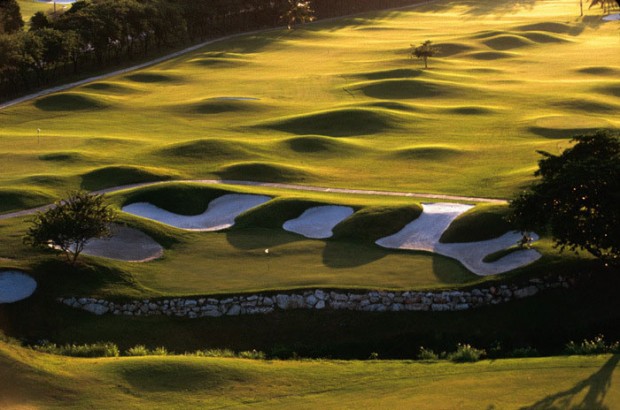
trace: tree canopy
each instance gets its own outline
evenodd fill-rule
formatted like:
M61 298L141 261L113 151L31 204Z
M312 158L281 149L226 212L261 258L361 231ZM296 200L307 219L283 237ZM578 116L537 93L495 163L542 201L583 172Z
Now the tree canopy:
M68 197L57 202L45 211L37 213L32 220L32 224L24 238L24 243L36 247L51 247L65 255L70 263L74 265L79 255L83 250L88 240L95 238L109 237L110 233L110 225L116 216L114 210L104 203L103 195L94 195L81 191L71 193Z
M534 175L541 178L511 201L512 219L524 231L547 228L554 239L556 246L563 250L567 248L573 251L584 250L608 263L616 265L620 264L620 136L606 131L599 131L592 135L578 135L571 140L577 144L557 156L546 152L538 151L543 157L539 162L539 168Z
M425 68L428 68L428 58L434 56L437 52L436 47L432 45L432 41L426 39L421 45L414 48L412 52L412 55L416 56L418 59L421 58L424 60ZM413 47L415 45L410 45Z

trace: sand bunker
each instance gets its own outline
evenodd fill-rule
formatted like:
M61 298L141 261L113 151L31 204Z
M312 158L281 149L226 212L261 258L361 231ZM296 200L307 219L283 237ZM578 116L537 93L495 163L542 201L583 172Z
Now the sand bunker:
M163 255L163 249L161 245L144 233L136 229L119 225L115 225L112 229L112 237L101 239L91 239L86 245L83 251L84 254L131 262L144 262L158 258Z
M618 14L611 14L606 16L601 19L604 21L613 21L620 20L620 13Z
M310 208L303 212L298 218L286 221L282 226L285 230L299 234L309 238L318 239L328 238L333 235L332 228L353 213L353 208L342 206L320 206Z
M25 299L32 295L37 286L36 281L31 277L19 271L8 270L0 272L0 303L10 303Z
M396 234L377 240L377 244L386 248L416 250L432 252L453 258L459 261L468 269L474 273L483 276L503 273L533 262L542 256L537 251L529 249L515 251L492 263L487 263L483 261L486 256L515 245L522 236L516 232L510 232L498 238L486 241L462 243L440 243L439 240L442 234L456 217L473 206L469 205L442 203L434 203L430 204L423 204L423 212L420 217L409 224ZM534 239L539 239L534 234Z
M245 211L271 200L271 197L259 195L237 194L226 194L210 202L206 211L199 215L187 216L174 213L167 211L149 203L136 203L128 205L122 208L122 211L145 218L152 219L162 223L183 229L195 231L218 231L232 226L236 217Z

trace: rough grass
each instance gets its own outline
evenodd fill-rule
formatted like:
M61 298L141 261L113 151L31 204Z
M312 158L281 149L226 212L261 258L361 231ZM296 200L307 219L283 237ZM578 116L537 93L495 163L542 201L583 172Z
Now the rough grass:
M515 228L506 220L509 210L507 206L487 205L479 205L457 217L441 236L440 242L447 243L451 243L481 241L496 238Z
M262 361L228 358L211 358L184 356L93 359L62 358L35 352L1 342L0 349L0 373L5 381L0 388L0 403L4 407L23 405L38 407L109 407L128 408L155 407L230 407L283 408L298 407L300 402L312 407L343 408L350 406L425 408L430 401L436 407L448 407L457 400L462 409L476 409L481 407L512 409L528 407L584 406L588 408L614 408L618 403L617 356L604 355L595 357L560 357L487 361L470 364L458 364L441 362L429 364L398 361Z
M236 180L248 179L254 181L277 182L302 182L311 179L312 174L299 167L275 163L253 162L245 162L223 167L219 171L215 172L221 179Z

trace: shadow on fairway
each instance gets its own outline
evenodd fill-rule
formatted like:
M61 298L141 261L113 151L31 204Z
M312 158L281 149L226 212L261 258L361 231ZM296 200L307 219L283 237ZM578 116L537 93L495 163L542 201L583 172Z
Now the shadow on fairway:
M522 408L522 410L538 410L565 409L578 410L593 409L606 410L610 408L603 403L606 395L611 386L611 380L614 372L620 360L620 355L614 355L596 372L589 377L579 382L571 388L548 396L533 404Z

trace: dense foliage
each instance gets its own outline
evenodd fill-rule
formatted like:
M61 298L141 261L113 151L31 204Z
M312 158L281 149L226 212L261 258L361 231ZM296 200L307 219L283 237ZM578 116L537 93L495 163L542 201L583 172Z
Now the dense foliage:
M78 0L69 9L46 13L38 12L31 17L29 31L24 31L18 4L13 0L0 0L0 95L5 99L48 84L61 81L70 76L122 64L137 58L144 58L151 53L233 33L278 26L284 24L291 26L312 20L316 17L322 18L415 3L416 0L319 0L301 2L282 0Z
M620 137L605 131L600 131L593 135L582 135L572 138L576 143L573 147L556 156L546 152L540 152L544 158L539 161L539 169L535 175L542 177L511 202L513 218L519 227L525 231L547 227L561 250L567 248L574 251L582 249L609 263L619 264L620 258Z
M65 255L70 264L74 264L89 239L106 237L110 235L110 225L116 216L114 210L104 203L103 195L95 195L84 192L76 192L71 194L65 199L56 202L53 206L42 212L38 212L33 219L32 224L24 238L25 243L34 247L52 247Z

